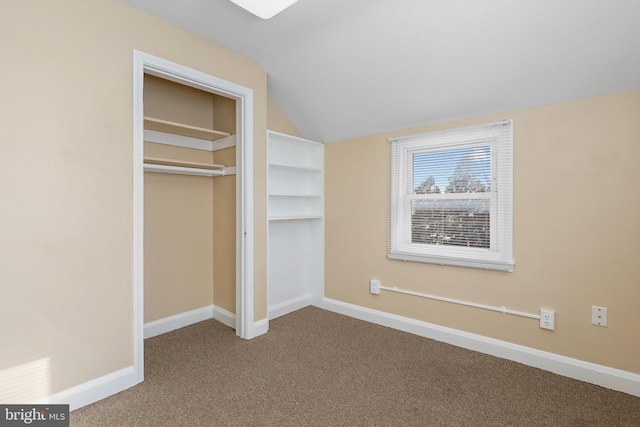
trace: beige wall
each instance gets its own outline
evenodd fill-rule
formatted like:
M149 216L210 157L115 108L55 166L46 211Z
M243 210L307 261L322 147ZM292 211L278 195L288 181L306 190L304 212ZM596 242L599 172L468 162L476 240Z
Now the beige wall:
M232 313L236 313L236 198L236 175L225 176L213 178L213 192L214 196L213 203L213 247L214 289L213 296L215 305ZM236 148L228 148L213 153L213 163L231 166L236 164Z
M214 196L213 187L215 178L145 172L144 179L144 322L150 322L213 304L214 281L213 272L213 216ZM212 152L151 143L146 142L144 150L145 156L206 163L212 163Z
M640 299L640 201L638 190L640 177L640 91L635 91L409 130L349 140L326 145L326 296L339 300L640 374L640 311L637 306ZM487 122L505 118L514 118L514 247L515 269L513 273L387 260L389 205L390 147L387 139L392 136ZM556 310L556 331L539 330L537 321L488 311L387 292L376 297L368 292L370 278L380 278L383 285L533 313L544 307ZM591 326L591 305L606 306L609 310L609 328Z
M0 248L0 370L49 357L51 392L55 393L133 364L132 330L132 60L134 48L254 89L255 320L266 318L266 143L266 74L255 62L115 0L90 1L80 0L8 0L0 3L0 55L3 65L0 83L0 114L3 130L0 161L0 186L2 237Z
M144 323L164 318L213 304L214 281L213 276L213 184L212 178L158 173L145 173L145 186L144 299Z
M268 129L274 131L294 136L300 137L302 136L298 131L272 100L269 97L268 101L267 106Z

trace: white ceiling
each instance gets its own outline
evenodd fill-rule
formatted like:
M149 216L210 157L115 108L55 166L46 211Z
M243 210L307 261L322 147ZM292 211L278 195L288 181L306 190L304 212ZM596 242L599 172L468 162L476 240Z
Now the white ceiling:
M125 2L254 59L268 72L268 95L306 138L329 142L446 121L640 88L640 0L301 0L270 20L260 19L227 0L123 0Z

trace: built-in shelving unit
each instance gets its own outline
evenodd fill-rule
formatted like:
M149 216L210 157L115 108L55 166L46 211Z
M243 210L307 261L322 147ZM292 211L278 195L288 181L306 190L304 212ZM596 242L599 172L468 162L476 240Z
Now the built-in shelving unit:
M269 318L274 318L310 304L313 298L321 296L324 282L324 144L275 132L269 131L268 136L268 197L269 243L268 274Z
M323 218L324 154L324 144L273 132L269 132L268 166L269 182L268 188L269 200L269 219L281 221L288 219L294 220L307 219L319 219Z
M209 144L213 141L231 136L230 133L152 117L144 116L144 131L153 131L158 139L154 139L154 141L176 146L203 149L197 145L198 141ZM221 176L235 174L235 167L227 167L223 165L203 163L152 157L144 157L144 171L149 172L203 176ZM156 135L165 135L162 139ZM213 152L213 147L208 150ZM179 139L171 139L172 136ZM195 141L190 143L186 140Z

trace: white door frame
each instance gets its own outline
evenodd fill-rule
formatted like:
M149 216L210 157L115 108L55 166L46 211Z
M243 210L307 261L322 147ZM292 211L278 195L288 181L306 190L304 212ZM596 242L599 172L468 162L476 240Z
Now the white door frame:
M141 382L144 378L144 247L144 211L143 124L144 107L143 100L144 73L149 74L236 100L236 265L236 335L242 338L249 339L257 335L254 326L254 246L253 223L253 90L181 65L135 50L133 54L133 331L134 369L137 382Z

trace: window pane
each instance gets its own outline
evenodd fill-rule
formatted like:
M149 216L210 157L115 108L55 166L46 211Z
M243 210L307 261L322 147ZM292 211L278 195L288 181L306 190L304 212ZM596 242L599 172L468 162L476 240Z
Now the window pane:
M413 154L413 194L464 193L491 192L491 163L490 146L480 146L437 151L429 151Z
M458 199L454 200L411 200L411 242L421 244L459 246L478 248L490 248L490 201L486 199Z

